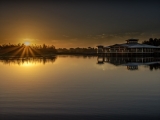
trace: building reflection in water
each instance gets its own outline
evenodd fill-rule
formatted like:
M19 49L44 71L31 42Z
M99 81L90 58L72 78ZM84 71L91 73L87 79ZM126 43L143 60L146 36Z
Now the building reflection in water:
M8 57L0 58L0 62L4 63L5 64L15 64L22 65L26 63L34 64L39 63L44 64L50 62L51 63L55 62L55 61L57 57L55 56L53 57L29 57L25 58L13 57Z
M97 64L102 65L100 64L108 63L112 64L116 66L118 66L123 65L121 66L126 66L128 70L138 70L138 66L143 65L149 67L150 70L156 69L154 70L160 69L160 57L141 57L137 56L131 57L110 57L102 56L98 56L97 59Z

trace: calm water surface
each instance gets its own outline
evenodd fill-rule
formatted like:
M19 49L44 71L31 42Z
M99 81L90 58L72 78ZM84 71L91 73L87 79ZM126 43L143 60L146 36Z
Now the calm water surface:
M121 65L117 66L108 62L101 64L97 64L97 57L69 56L58 56L53 59L33 59L24 61L20 60L1 60L0 63L0 118L5 119L18 118L23 115L30 116L34 115L41 116L52 116L56 115L77 116L98 116L104 119L109 116L117 117L115 116L132 116L130 117L139 116L143 116L153 118L160 118L160 69L153 69L148 65L141 65L135 70L129 70L126 65Z

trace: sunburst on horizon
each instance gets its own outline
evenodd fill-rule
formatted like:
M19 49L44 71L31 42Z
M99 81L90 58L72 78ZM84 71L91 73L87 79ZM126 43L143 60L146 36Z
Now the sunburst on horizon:
M55 48L51 45L52 46L42 45L37 45L35 44L34 46L30 39L25 39L23 43L24 44L20 44L20 43L16 45L12 44L6 45L7 46L2 46L0 53L0 56L15 57L15 56L23 58L26 57L31 57L44 56L53 55L55 52Z
M25 44L23 45L29 46L30 44L31 43L27 41L23 43Z

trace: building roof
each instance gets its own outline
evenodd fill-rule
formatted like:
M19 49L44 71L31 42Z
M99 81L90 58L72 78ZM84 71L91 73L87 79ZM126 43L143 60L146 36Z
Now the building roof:
M160 46L155 46L151 45L143 44L138 43L138 40L140 39L128 39L127 41L126 39L127 43L120 44L116 44L108 46L106 46L103 48L109 48L116 47L120 47L133 48L160 48ZM98 45L97 47L103 47L102 45Z
M126 43L122 44L116 44L109 46L105 46L105 48L109 48L117 46L121 47L134 48L160 48L159 46L155 46L143 44L135 43L127 44L129 43Z
M138 44L128 44L128 48L156 48L158 47L150 45L142 44L136 43Z

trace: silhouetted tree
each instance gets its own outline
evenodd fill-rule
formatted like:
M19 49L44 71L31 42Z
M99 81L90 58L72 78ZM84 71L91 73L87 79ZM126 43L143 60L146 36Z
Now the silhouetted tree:
M156 63L158 64L153 64L149 65L151 72L152 70L156 70L160 69L160 64Z
M160 46L160 39L154 38L155 39L151 38L147 41L148 40L146 40L142 42L144 44L157 46Z

